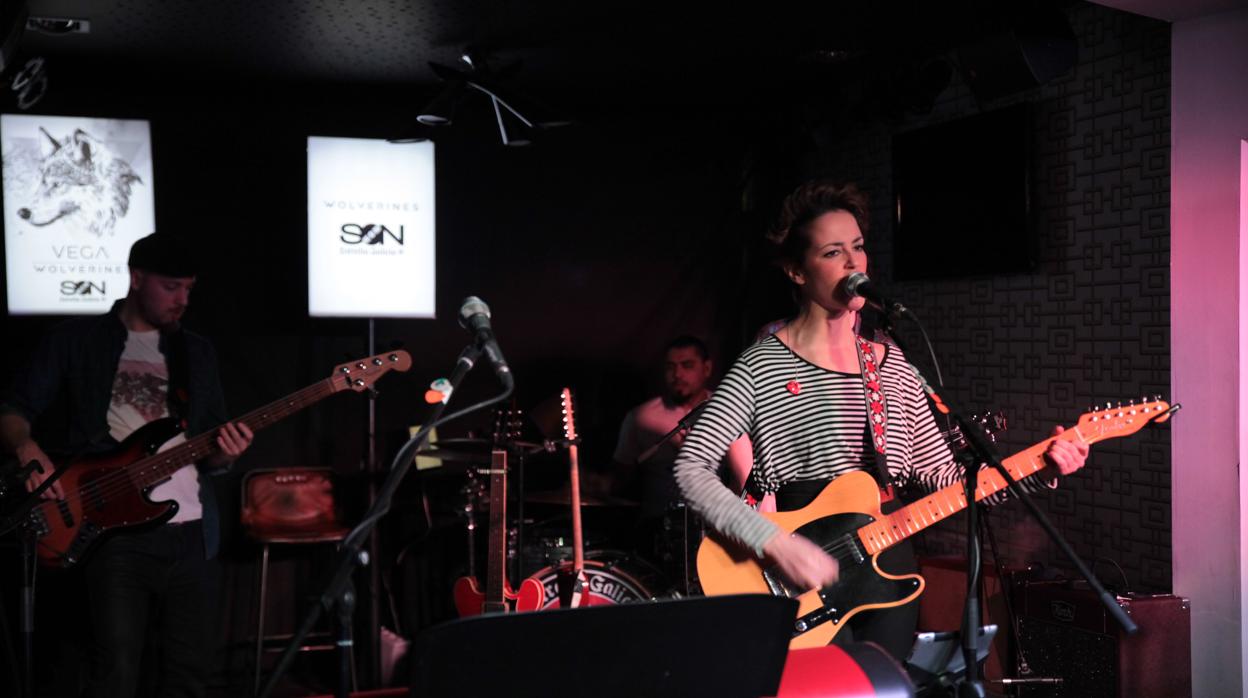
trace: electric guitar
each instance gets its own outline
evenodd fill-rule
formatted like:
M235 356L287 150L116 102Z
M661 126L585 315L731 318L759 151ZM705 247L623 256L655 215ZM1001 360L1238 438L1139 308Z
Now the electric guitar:
M878 484L870 474L859 470L837 477L806 507L794 511L762 514L787 532L800 534L820 544L840 564L840 579L830 587L812 590L799 587L784 578L777 568L758 561L750 552L710 534L699 548L697 559L699 578L706 595L761 593L787 596L799 600L790 649L827 645L850 618L862 611L899 606L918 598L926 584L919 574L895 576L878 567L878 556L884 550L967 507L964 483L952 484L890 514L881 513ZM1083 414L1076 426L1002 460L1013 481L1020 481L1047 469L1044 454L1053 438L1091 443L1134 434L1148 424L1165 422L1177 408L1158 400ZM986 466L979 471L975 500L979 501L1008 487L1006 481L996 470ZM875 576L888 581L884 585L864 584Z
M495 447L491 454L491 464L486 471L490 477L488 544L486 572L486 583L483 589L476 578L470 575L458 578L452 588L453 599L458 614L462 617L474 616L485 613L501 613L513 610L519 612L539 610L545 601L545 591L541 581L535 578L527 578L521 583L518 591L514 590L506 578L507 534L506 506L507 492L507 454L502 443L511 438L510 429L501 428L502 423L518 429L518 424L512 423L513 413L505 412L499 415L494 435Z
M36 549L41 565L68 568L79 562L99 538L122 529L160 524L174 516L179 508L175 501L154 502L150 498L151 491L185 466L192 465L219 452L215 428L160 453L159 448L183 431L176 418L153 420L130 435L113 452L76 458L55 470L65 493L64 499L39 501L29 514L37 539ZM391 351L337 366L331 376L238 418L255 433L335 393L348 390L359 392L370 388L382 376L391 371L408 371L412 361L406 351Z
M570 474L569 479L570 503L572 523L573 559L570 566L564 565L558 573L570 581L570 593L565 600L561 592L561 607L572 608L588 605L588 579L584 569L583 536L579 479L579 460L573 398L569 388L564 388L561 393L561 403L563 434L568 446Z

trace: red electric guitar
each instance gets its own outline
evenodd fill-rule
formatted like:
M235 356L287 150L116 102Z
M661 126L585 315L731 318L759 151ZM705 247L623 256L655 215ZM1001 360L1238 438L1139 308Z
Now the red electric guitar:
M499 443L502 439L496 428L495 439L496 446L491 454L491 463L487 471L490 477L489 512L489 536L485 586L483 590L474 576L460 577L453 585L453 598L456 609L461 618L485 613L500 613L514 610L518 612L538 610L542 607L545 597L543 585L538 579L528 578L522 582L518 591L514 591L506 579L507 526L506 515L507 484L507 452ZM505 413L499 417L502 423L510 424L509 416Z
M167 418L150 422L133 433L109 454L80 457L56 468L65 498L42 501L31 510L31 522L37 536L37 555L42 565L69 567L81 560L100 537L120 529L160 524L174 516L179 506L173 501L152 502L149 493L180 469L217 453L216 430L210 430L159 454L156 450L183 431L175 418ZM412 361L406 351L391 351L337 366L329 377L236 419L257 432L335 393L347 390L364 391L389 371L408 371Z

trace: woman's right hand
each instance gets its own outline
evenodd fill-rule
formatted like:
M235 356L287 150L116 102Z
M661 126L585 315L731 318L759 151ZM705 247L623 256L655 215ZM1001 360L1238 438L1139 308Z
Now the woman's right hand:
M31 440L15 449L15 454L22 466L28 465L32 460L38 462L43 472L33 471L28 477L26 483L27 492L33 491L37 488L49 477L53 474L55 467L51 460L35 441ZM60 482L56 481L40 495L45 499L65 499L65 494Z
M826 587L836 582L839 576L839 566L837 561L811 540L801 535L780 531L764 544L764 555L777 565L785 578L807 590Z

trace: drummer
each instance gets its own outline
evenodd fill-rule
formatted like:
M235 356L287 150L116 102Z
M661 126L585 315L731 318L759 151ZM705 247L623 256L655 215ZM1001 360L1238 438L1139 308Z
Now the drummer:
M616 494L636 492L639 486L641 500L640 527L644 532L659 526L665 513L681 499L672 473L676 456L684 440L685 431L678 432L667 441L653 449L687 415L712 395L708 385L714 369L706 344L696 337L685 335L671 340L665 348L663 393L637 406L628 412L621 425L610 477L612 488ZM729 485L739 492L752 466L752 455L748 442L743 439L733 445L721 466L721 473Z

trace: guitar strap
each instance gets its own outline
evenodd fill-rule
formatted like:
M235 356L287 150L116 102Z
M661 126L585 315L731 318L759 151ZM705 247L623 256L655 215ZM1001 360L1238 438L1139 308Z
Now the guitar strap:
M891 478L887 465L887 406L881 384L876 360L871 342L858 335L858 355L864 390L864 395L867 418L867 436L873 445L875 470L874 476L885 495L891 498Z
M161 350L165 357L168 375L167 394L167 406L170 416L176 418L184 431L189 428L188 420L190 415L190 397L189 393L190 377L189 359L185 332L180 328L171 332L161 332Z

